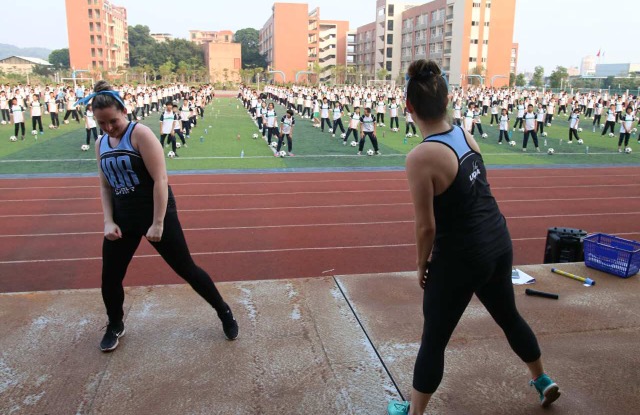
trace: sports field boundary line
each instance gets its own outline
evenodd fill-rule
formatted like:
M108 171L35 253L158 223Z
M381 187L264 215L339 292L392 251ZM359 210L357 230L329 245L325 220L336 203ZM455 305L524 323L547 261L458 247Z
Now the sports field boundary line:
M376 166L348 167L344 167L310 167L259 169L211 169L203 170L199 169L189 170L167 170L168 176L177 175L230 175L282 173L293 174L303 173L310 174L338 173L359 172L394 172L405 171L404 166ZM486 164L487 170L520 170L587 169L612 169L639 168L639 164L630 164L625 163L621 164L520 164L508 165ZM62 178L89 178L98 176L97 169L95 172L75 173L35 173L13 174L0 174L0 180L7 179Z
M336 276L333 276L334 283L338 288L342 296L349 307L359 326L365 336L367 341L373 350L379 361L396 390L400 397L402 401L405 401L404 395L399 387L392 374L382 357L378 351L369 334L365 328L359 316L351 302L347 296L343 287L341 283L337 280Z

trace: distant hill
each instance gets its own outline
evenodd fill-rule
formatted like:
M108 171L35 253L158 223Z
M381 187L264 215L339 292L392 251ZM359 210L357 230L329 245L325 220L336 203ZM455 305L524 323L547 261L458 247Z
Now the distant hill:
M47 60L52 50L44 48L32 47L34 48L20 48L13 45L5 44L0 43L0 59L15 55L29 57L41 58L42 59Z

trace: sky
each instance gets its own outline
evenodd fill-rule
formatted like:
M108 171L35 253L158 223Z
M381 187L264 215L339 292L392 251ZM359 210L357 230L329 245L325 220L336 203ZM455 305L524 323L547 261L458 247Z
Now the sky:
M547 76L558 65L567 67L580 66L582 57L596 54L600 49L605 53L600 63L640 63L640 49L635 41L640 10L640 0L517 0L514 36L514 41L519 43L519 55L518 72L531 71L538 65L544 66ZM209 30L236 30L248 27L261 28L271 14L272 0L189 0L184 8L174 0L117 0L113 3L127 8L129 25L143 24L150 27L151 32L171 33L176 37L186 38L190 29ZM23 18L8 18L4 12L0 18L0 43L12 44L21 47L43 47L51 49L66 48L68 44L66 25L65 0L31 0L11 2L11 16L23 16ZM311 1L282 0L295 3L308 3L310 9L320 6L321 18L332 20L349 20L352 29L375 20L375 0L333 0ZM504 0L493 0L494 7ZM86 0L73 0L82 4Z

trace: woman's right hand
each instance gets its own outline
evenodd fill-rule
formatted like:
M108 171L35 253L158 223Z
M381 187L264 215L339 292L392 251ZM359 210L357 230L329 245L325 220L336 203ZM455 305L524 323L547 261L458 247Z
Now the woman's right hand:
M121 230L118 225L113 222L109 222L105 223L104 235L107 240L112 241L122 238L122 234Z

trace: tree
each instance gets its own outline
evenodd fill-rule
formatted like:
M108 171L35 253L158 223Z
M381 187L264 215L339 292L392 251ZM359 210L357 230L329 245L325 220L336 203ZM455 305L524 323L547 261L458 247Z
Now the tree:
M550 84L552 88L559 88L564 85L566 85L566 81L568 80L569 76L566 68L561 66L557 66L555 70L551 73L550 78Z
M509 78L509 86L511 87L515 86L516 77L515 73L510 73Z
M161 76L163 81L167 81L170 80L170 76L173 72L176 66L169 60L166 61L166 62L159 67L159 72Z
M54 50L50 53L49 57L49 61L54 67L63 68L70 68L70 64L69 49L65 48L66 49L60 49Z
M388 75L389 75L389 71L385 68L380 68L376 73L377 78L382 80L386 80Z
M521 73L517 75L515 81L515 85L518 87L524 87L526 84L525 74Z
M258 67L265 68L267 67L266 56L259 53L259 31L253 28L246 28L236 31L234 37L234 41L241 44L241 51L242 65L244 69L252 67L254 68Z
M534 70L534 73L532 79L530 83L533 86L538 87L542 87L544 84L544 68L541 66L536 66Z
M478 75L484 77L485 71L485 70L484 66L480 65L478 65L470 72L474 75ZM482 83L479 77L472 77L470 83L473 85L481 85Z

